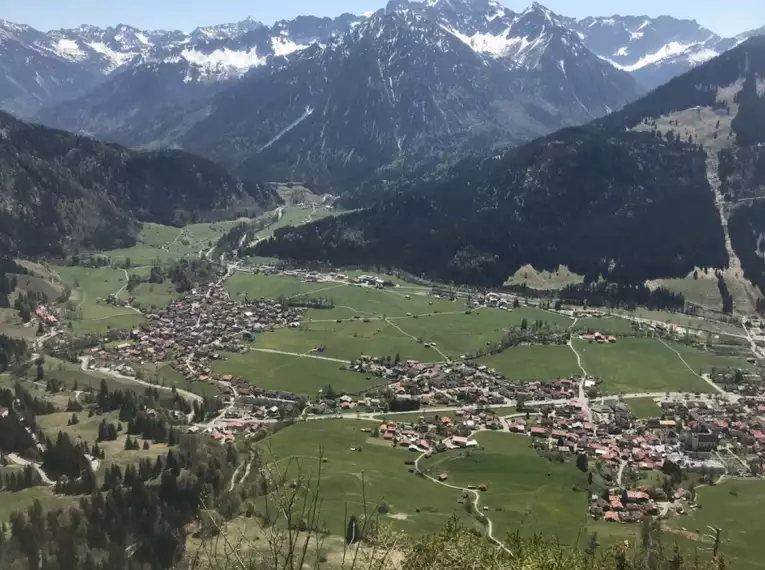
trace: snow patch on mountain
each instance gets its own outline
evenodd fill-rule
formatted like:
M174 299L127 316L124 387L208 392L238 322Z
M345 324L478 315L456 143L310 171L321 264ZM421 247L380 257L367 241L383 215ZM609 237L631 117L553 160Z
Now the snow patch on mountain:
M247 51L236 51L224 48L209 53L205 53L194 49L187 49L181 52L181 57L200 68L202 79L226 78L240 76L255 67L267 64L268 57L259 55L255 49Z
M79 61L88 57L86 53L81 50L76 41L62 38L57 41L53 46L53 50L59 55L64 58L73 61Z
M710 49L702 49L698 50L698 44L685 44L678 42L670 42L653 53L649 53L633 64L629 65L622 65L614 61L607 58L602 58L617 68L629 72L633 72L650 65L656 65L676 58L679 56L686 56L688 60L696 64L704 62L717 56L718 53ZM626 49L622 47L623 53L617 52L617 55L626 55Z
M90 42L87 45L96 52L102 55L109 63L106 69L108 72L112 72L126 64L136 57L136 53L127 53L114 50L102 42Z
M275 56L279 57L288 55L305 49L310 46L298 44L286 37L275 37L271 39L271 46Z

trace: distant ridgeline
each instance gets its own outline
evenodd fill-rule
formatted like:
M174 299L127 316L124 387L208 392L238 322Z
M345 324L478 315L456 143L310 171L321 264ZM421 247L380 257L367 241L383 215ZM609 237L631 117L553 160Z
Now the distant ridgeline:
M759 36L677 78L621 110L582 128L571 128L482 160L467 159L450 168L440 180L407 181L407 188L368 209L297 228L277 229L274 238L257 246L257 254L299 261L319 260L343 266L365 263L397 268L450 282L497 286L527 263L540 270L553 270L563 264L590 282L603 278L611 282L637 284L653 278L684 277L697 267L726 268L729 262L723 231L707 171L708 151L683 132L637 132L628 130L673 112L703 106L732 114L734 104L719 97L719 89L739 85L728 149L720 153L721 190L730 201L740 200L765 187L765 155L754 145L765 140L765 103L757 88L758 77L765 77L765 38ZM731 236L748 278L765 285L765 272L760 235L765 229L759 205L738 208L731 219ZM669 298L651 302L676 304Z

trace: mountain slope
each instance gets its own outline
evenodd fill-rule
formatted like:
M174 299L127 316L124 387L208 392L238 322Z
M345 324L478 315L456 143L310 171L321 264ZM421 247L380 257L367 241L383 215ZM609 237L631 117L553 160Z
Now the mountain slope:
M682 20L667 16L653 18L646 16L613 16L592 18L569 22L570 27L580 35L584 44L595 53L619 69L629 72L646 88L652 89L734 47L752 35L758 35L755 31L735 38L723 38L692 20Z
M124 26L103 30L87 27L56 32L84 50L96 48L105 58L97 67L102 83L81 97L45 107L35 115L35 120L47 125L127 145L139 145L149 141L153 125L170 108L178 108L195 101L210 98L254 69L268 65L274 60L291 57L315 43L324 42L351 29L363 19L348 15L335 18L300 17L294 20L278 22L271 28L249 18L237 23L198 28L189 34L178 32L143 32Z
M208 116L176 141L184 148L213 158L241 173L266 180L298 178L347 189L378 169L406 159L416 160L423 155L433 156L483 139L491 143L513 130L518 140L563 121L541 105L533 117L526 104L513 100L511 80L500 63L476 53L453 35L415 13L407 11L375 15L324 49L317 46L301 53L293 63L256 72L214 99Z
M637 98L642 92L628 74L617 69L591 52L580 39L579 35L570 29L564 19L536 2L523 12L517 15L494 0L453 0L425 3L424 14L452 32L478 52L493 56L503 62L512 71L518 86L528 93L541 93L543 98L582 122L612 111Z
M465 17L496 8L496 3L473 0L466 5L448 4L452 12L438 12L442 4L393 3L323 47L316 45L295 55L291 61L259 69L211 100L176 115L168 116L159 127L150 129L144 143L152 138L207 156L245 176L266 180L302 179L334 191L350 191L368 179L398 179L402 170L448 163L453 157L502 144L516 144L564 126L581 124L637 97L637 86L629 75L613 69L571 39L572 33L554 23L549 13L538 6L510 20L512 31L534 38L534 49L498 55L476 47L457 28L456 13ZM203 117L197 123L188 116Z
M22 115L30 115L42 106L53 100L59 100L76 97L85 93L98 83L98 72L83 65L74 58L66 56L70 44L66 42L57 42L45 35L29 27L0 21L0 108Z
M449 280L497 285L525 263L551 270L562 264L593 279L600 275L613 279L636 282L659 277L685 276L696 267L729 268L731 278L743 270L755 283L762 270L751 260L764 258L743 244L755 242L760 253L764 229L743 212L765 195L762 174L756 169L765 162L758 145L765 140L765 100L762 95L765 72L765 38L755 38L676 79L622 110L583 128L566 130L481 161L465 161L450 171L444 182L397 196L372 209L296 229L285 229L259 248L260 253L298 259L317 259L340 263L380 263L428 273Z
M176 151L142 153L22 122L0 112L0 253L26 256L59 255L81 248L106 249L131 245L135 240L137 221L152 221L168 224L180 224L190 220L250 209L258 211L278 200L270 189L241 183L231 177L220 167L204 159Z

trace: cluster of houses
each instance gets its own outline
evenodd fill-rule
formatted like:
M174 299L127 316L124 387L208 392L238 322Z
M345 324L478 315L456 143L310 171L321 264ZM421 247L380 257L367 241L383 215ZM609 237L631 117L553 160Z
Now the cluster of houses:
M617 342L617 338L612 335L604 335L599 332L595 332L591 334L587 333L580 335L580 338L591 343L606 344L613 344Z
M173 367L191 381L202 381L212 383L221 388L224 394L237 390L241 394L270 397L266 390L261 395L242 379L231 376L218 376L210 368L210 361L219 360L224 352L244 352L259 333L276 328L299 326L303 316L303 309L283 305L275 301L263 299L256 300L232 301L224 288L216 283L194 290L182 299L172 302L159 312L147 315L145 324L139 329L133 330L129 341L107 350L95 349L92 355L96 361L111 363L111 369L117 372L128 363L142 364L165 362L172 359ZM273 398L280 399L276 393Z
M534 381L509 381L500 373L480 363L470 361L445 364L430 364L412 360L394 361L372 356L361 356L350 364L350 370L384 379L389 385L389 389L399 398L417 400L421 407L452 405L498 405L521 399L532 402L568 400L578 395L578 380L565 378L550 382Z
M724 474L743 476L760 475L765 461L765 404L742 400L735 402L709 398L679 397L658 401L657 418L636 421L627 403L616 399L590 405L588 410L577 400L543 403L532 413L512 413L501 418L491 410L479 407L435 414L423 410L419 422L407 423L383 422L379 427L379 437L398 447L404 447L414 452L429 454L479 445L473 436L477 431L492 429L529 437L532 446L544 452L568 454L572 457L587 456L589 465L598 465L607 475L611 487L591 497L589 512L595 518L613 522L628 523L638 522L647 516L681 511L692 506L687 489L674 488L669 496L659 487L638 486L632 489L629 482L640 472L665 471L668 465L712 477Z
M604 520L608 522L636 523L640 522L647 516L655 516L661 514L661 507L650 495L646 486L640 489L620 492L618 488L608 490L603 497L593 496L591 500L589 510L593 518Z
M59 319L55 315L50 308L43 304L37 306L35 310L35 314L42 323L49 327L56 327L59 323Z
M324 272L302 269L284 269L271 265L258 265L248 269L250 272L269 275L276 275L298 279L302 281L311 283L332 282L342 282L378 288L392 285L391 281L382 278L378 276L365 274L354 277L338 272Z

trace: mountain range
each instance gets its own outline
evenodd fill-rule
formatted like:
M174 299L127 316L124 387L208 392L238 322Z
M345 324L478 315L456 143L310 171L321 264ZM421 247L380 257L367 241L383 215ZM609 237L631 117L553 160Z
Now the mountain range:
M438 180L421 180L371 208L297 228L279 229L272 240L258 244L257 253L296 260L321 260L339 265L376 264L429 274L445 281L498 285L525 264L553 271L563 264L593 280L602 278L633 283L663 277L684 277L698 268L730 268L732 278L744 275L763 290L765 286L765 202L765 105L761 79L765 74L765 37L756 37L676 78L619 111L581 127L568 128L522 146L459 162Z
M322 45L358 26L367 16L345 14L333 19L304 16L266 26L250 18L236 23L197 28L191 32L137 29L126 24L104 29L85 25L76 28L41 32L25 25L0 20L0 64L4 67L0 88L0 108L23 117L31 116L42 108L85 95L97 85L130 69L148 64L181 63L187 71L182 77L186 83L212 83L234 79L273 60L293 54L315 44ZM731 38L722 38L696 22L669 17L621 16L575 19L556 16L539 4L534 4L525 12L539 10L578 37L588 50L613 66L632 73L646 89L651 89L691 67L729 49L758 31ZM421 3L404 0L392 0L386 9L408 9L423 13L458 36L478 51L507 57L522 65L532 65L540 47L539 34L526 24L516 22L526 12L518 14L491 0L427 0ZM569 36L567 42L579 44Z

